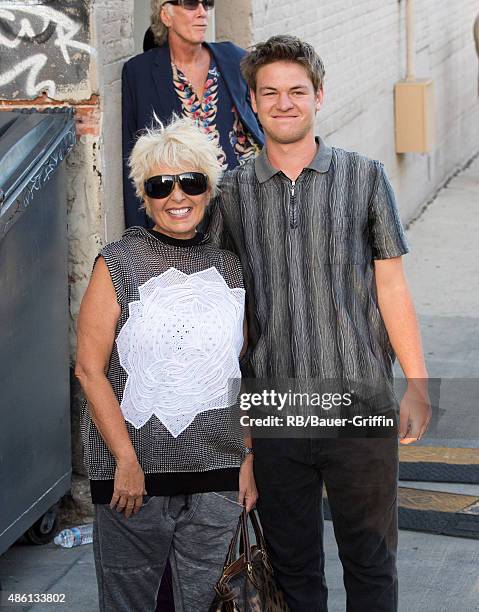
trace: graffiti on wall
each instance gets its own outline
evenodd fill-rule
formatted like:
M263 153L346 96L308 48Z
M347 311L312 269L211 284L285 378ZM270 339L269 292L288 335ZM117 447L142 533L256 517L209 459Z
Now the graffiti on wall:
M53 99L60 89L66 91L86 80L91 56L95 51L89 44L89 0L13 0L0 0L0 99L34 98L44 92Z

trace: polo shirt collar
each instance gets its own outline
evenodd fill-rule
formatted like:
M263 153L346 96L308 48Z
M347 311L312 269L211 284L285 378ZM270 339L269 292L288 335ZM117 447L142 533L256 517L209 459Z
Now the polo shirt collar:
M325 144L324 141L319 137L314 138L319 145L314 159L305 167L320 173L325 173L329 171L332 159L332 148ZM265 182L281 171L270 165L265 145L260 153L255 159L255 171L257 179L261 183Z

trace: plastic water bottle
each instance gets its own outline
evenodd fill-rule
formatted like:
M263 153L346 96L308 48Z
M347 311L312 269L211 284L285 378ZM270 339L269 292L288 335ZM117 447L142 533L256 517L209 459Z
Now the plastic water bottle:
M54 543L65 548L69 548L85 544L90 544L93 540L93 523L82 525L65 529L55 536Z

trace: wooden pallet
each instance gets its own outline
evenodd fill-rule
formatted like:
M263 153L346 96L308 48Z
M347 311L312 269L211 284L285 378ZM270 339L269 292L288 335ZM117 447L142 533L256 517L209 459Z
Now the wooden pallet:
M415 446L402 446L399 453L400 461L399 480L466 483L471 484L479 484L479 449L473 448L458 448Z

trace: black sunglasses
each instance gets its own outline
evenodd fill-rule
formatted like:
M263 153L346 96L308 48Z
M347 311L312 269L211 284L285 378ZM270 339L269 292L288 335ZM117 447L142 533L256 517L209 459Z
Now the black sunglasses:
M187 10L196 10L201 2L202 6L203 4L204 9L208 11L213 9L215 5L215 0L167 0L166 4L171 4L183 7Z
M144 185L146 196L156 199L165 198L171 194L174 189L175 184L178 183L182 191L187 195L193 196L202 194L206 192L208 188L208 178L205 174L198 172L187 172L176 175L160 175L151 177L145 181Z

